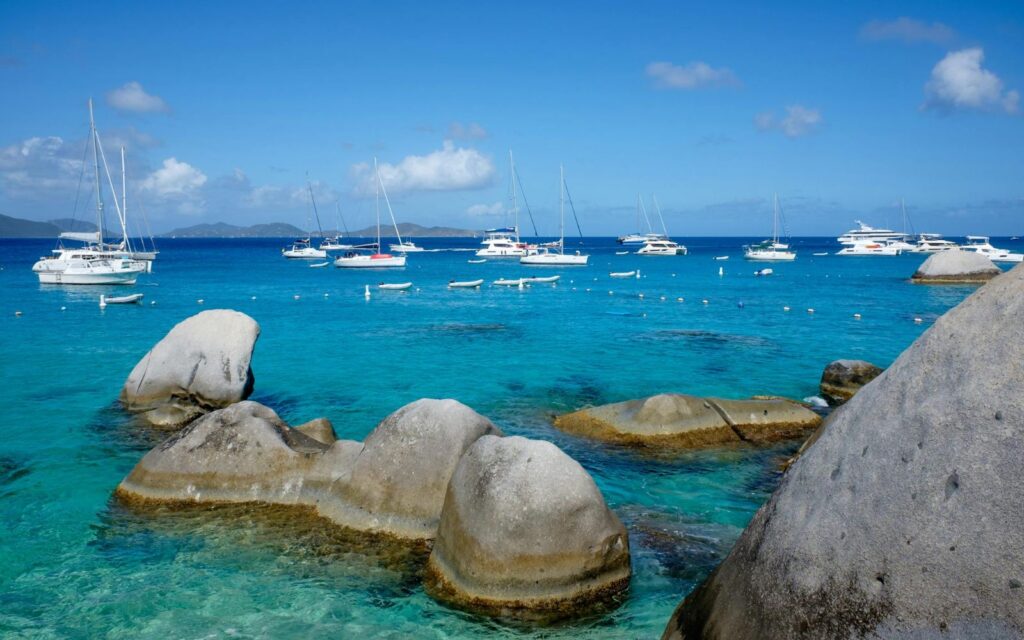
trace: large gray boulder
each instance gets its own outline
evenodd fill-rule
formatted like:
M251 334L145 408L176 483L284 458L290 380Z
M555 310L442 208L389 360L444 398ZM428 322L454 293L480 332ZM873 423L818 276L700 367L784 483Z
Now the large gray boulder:
M805 435L820 424L821 417L800 403L778 398L742 400L707 398L678 394L660 394L651 397L588 408L556 417L554 425L561 430L604 441L628 445L688 448L715 446L743 441L764 442Z
M579 464L551 443L522 438L485 436L477 440L462 457L449 484L437 536L428 563L425 580L429 594L457 606L500 615L529 614L571 615L592 603L610 599L628 587L631 571L627 532L617 517L609 510L592 478Z
M862 360L855 360L841 359L829 363L824 370L820 382L820 392L822 396L830 406L838 406L849 400L862 387L878 376L883 370L875 365Z
M364 441L365 447L355 462L348 480L336 486L330 499L322 501L319 508L324 515L353 529L384 533L398 537L417 540L432 539L436 532L449 480L461 456L479 438L486 435L501 435L501 431L486 418L460 402L450 399L421 399L407 405L385 418Z
M204 414L247 398L253 390L254 376L250 366L253 349L260 332L259 326L251 317L236 311L220 309L205 311L180 322L142 358L132 371L121 390L120 400L126 409L136 413L155 426L181 426Z
M776 492L755 516L724 563L680 605L665 631L664 638L755 638L1024 638L1024 413L1024 266L994 279L940 319L879 376L833 413L816 440L787 472Z
M1000 274L1001 270L987 257L976 252L957 249L951 249L935 253L925 260L912 277L912 282L927 284L953 284L985 282Z

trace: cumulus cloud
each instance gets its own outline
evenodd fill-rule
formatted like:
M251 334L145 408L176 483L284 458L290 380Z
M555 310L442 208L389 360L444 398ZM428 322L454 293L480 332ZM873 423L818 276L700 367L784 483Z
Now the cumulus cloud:
M482 217L499 215L505 212L504 204L500 201L490 204L476 204L472 205L466 209L466 213L472 216L480 216Z
M778 118L774 112L765 112L757 114L754 118L755 127L761 131L767 131L778 130L788 137L795 138L810 134L817 130L822 121L822 117L820 111L799 105L792 105L785 108L785 116Z
M169 111L169 106L161 97L147 93L138 81L131 81L118 88L106 93L107 103L118 111L136 113L165 112Z
M82 144L70 144L58 136L31 137L0 149L0 188L8 198L39 201L56 193L74 192L82 169Z
M146 177L141 184L142 189L163 197L170 196L183 196L192 193L204 185L207 181L207 176L191 165L172 157L164 160L162 166Z
M928 23L907 17L902 17L892 20L872 20L861 27L860 34L862 39L873 41L894 40L911 44L925 42L936 44L946 44L955 39L956 35L954 30L948 26L939 22Z
M692 62L684 66L677 65L669 62L660 61L648 64L645 71L647 77L651 79L655 87L663 89L671 89L690 90L694 89L740 85L739 81L733 71L725 67L715 68L701 61Z
M495 174L495 166L490 158L474 149L457 147L447 139L441 149L422 156L409 155L396 164L380 163L379 168L381 179L388 190L393 192L432 191L454 191L480 189L492 184ZM372 164L364 163L353 164L351 171L356 193L360 195L372 194L376 190Z
M1016 114L1019 110L1019 93L1015 90L1005 90L1003 83L997 75L982 67L985 52L980 48L970 48L949 53L934 66L930 79L925 86L926 98L922 108L947 111L971 109L995 111L1003 111L1010 114Z
M477 123L464 124L456 121L450 124L448 130L448 137L454 139L484 139L489 135L486 129Z

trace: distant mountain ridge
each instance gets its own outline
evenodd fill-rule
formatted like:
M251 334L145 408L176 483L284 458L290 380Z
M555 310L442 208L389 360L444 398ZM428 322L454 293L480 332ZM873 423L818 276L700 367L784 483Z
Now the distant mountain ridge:
M51 223L26 220L0 214L0 237L17 238L55 238L60 232L60 228Z
M61 218L47 221L59 228L61 232L93 232L97 229L95 223L83 220L68 218Z
M159 237L198 238L204 237L304 237L308 232L286 223L276 223L258 224L245 227L220 222L216 223L206 223L175 229ZM446 227L426 227L413 223L399 223L398 228L403 237L472 237L480 233L469 230ZM362 229L353 231L349 235L357 237L376 237L376 225ZM393 238L394 228L382 226L382 235ZM328 236L339 235L338 231L325 229L324 234Z

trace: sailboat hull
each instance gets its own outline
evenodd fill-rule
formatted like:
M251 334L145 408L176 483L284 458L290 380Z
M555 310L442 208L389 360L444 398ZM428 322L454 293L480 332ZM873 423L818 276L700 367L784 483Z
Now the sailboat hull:
M406 266L406 257L385 255L380 257L369 255L357 255L337 258L334 262L335 266L339 268L368 268L372 269L381 268L402 268Z
M524 265L537 266L586 266L588 263L589 255L563 254L550 253L525 256L520 258L520 263Z

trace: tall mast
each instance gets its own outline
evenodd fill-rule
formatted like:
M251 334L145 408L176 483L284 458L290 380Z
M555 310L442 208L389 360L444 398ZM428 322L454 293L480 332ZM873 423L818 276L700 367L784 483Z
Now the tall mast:
M319 218L318 211L315 200L311 184L307 173L307 185L311 200L312 207L316 220L320 237L323 238L324 236L321 223Z
M99 240L101 244L104 236L104 223L103 206L100 177L99 168L98 143L93 111L93 103L90 97L88 103L90 122L90 135L93 147L95 178L95 187L97 202L97 230L99 234Z
M386 189L378 173L378 178L379 188L383 193L390 217L392 221L396 236L400 247L403 243L403 241L398 228L396 219L395 218ZM379 215L378 218L378 243L380 242L379 233Z
M381 253L380 219L379 203L380 195L380 188L381 184L378 165L376 156L374 159L374 165L375 175L377 179L375 187L376 190L375 205L377 232L377 252Z
M125 151L124 145L120 148L121 156L122 198L121 214L122 224L124 235L125 249L128 248L127 243L128 237L127 226L126 195L126 174Z
M658 201L657 202L656 197L652 192L652 201L655 207L658 214L661 225L663 229L663 234L666 239L668 238L667 229Z
M773 243L778 243L779 238L778 235L778 224L779 220L778 207L778 197L776 192L773 196L774 203L773 208Z
M559 247L560 253L564 253L564 197L565 189L564 166L560 164L560 234Z
M518 225L518 211L516 187L516 178L514 161L512 152L509 148L510 170L512 185L512 196L514 220L514 224L513 226L517 244L520 241Z

